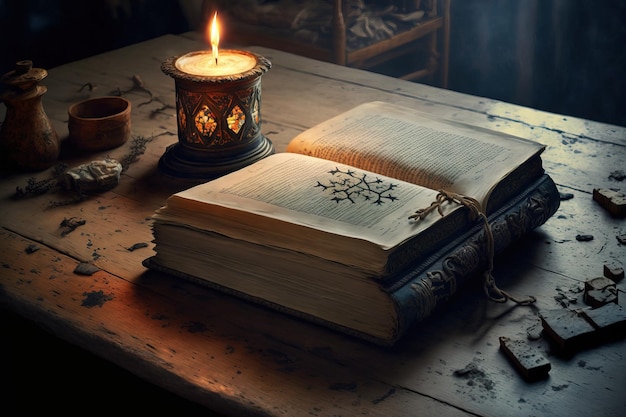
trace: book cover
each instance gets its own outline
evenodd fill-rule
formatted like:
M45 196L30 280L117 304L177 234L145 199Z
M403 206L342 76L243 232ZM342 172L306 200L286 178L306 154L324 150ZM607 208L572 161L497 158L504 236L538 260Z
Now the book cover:
M458 288L480 272L487 260L484 241L484 229L481 223L477 224L424 259L417 261L406 270L398 274L392 284L378 287L380 292L388 297L393 307L393 312L377 311L380 319L375 329L348 325L338 317L334 319L298 309L221 284L162 265L153 257L143 261L146 267L197 283L273 309L379 345L393 345L414 328L417 323L429 317L455 294ZM515 241L547 221L558 209L560 202L558 190L549 176L544 175L541 179L490 216L489 220L492 228L496 253L501 252ZM314 305L316 296L311 292L310 297ZM367 304L364 308L371 310L372 304Z

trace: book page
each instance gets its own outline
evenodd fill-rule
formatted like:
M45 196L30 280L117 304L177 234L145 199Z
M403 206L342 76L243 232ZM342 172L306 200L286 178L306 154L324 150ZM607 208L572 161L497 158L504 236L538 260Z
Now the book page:
M340 162L424 186L435 190L444 189L476 198L484 204L494 186L517 166L543 150L543 145L524 139L429 116L414 110L382 102L366 103L308 130L293 139L287 148L287 152L295 152Z
M416 185L334 162L292 153L280 153L268 157L238 171L173 195L168 201L165 209L157 212L155 219L164 222L182 223L203 230L208 230L255 243L275 246L340 260L350 257L363 259L357 262L369 263L368 257L397 246L443 218L438 214L418 223L407 218L418 209L426 207L434 200L436 192ZM457 204L444 204L445 215L458 209ZM380 263L386 262L386 255L379 254Z

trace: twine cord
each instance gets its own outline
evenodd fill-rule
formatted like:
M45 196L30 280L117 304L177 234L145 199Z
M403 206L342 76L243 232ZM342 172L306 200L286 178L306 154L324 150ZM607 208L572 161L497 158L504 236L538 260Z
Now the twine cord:
M510 300L519 305L528 305L535 302L536 298L532 296L520 299L503 290L498 287L492 274L494 265L495 247L493 232L487 217L483 211L479 202L474 198L451 192L440 190L436 197L435 201L429 206L418 210L408 218L417 221L423 220L431 213L437 210L440 215L444 216L442 208L443 203L447 202L460 204L466 207L470 210L469 216L471 221L476 221L479 217L483 222L483 227L485 234L485 238L487 257L487 266L483 274L483 287L486 295L492 301L500 303L505 303Z

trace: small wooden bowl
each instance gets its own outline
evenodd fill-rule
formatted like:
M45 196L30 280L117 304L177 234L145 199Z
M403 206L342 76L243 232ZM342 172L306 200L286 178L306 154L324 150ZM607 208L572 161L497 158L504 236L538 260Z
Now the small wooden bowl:
M68 126L71 143L79 149L89 151L99 151L117 147L125 143L131 137L131 102L124 98L113 96L106 96L87 100L71 105L68 110L69 118Z

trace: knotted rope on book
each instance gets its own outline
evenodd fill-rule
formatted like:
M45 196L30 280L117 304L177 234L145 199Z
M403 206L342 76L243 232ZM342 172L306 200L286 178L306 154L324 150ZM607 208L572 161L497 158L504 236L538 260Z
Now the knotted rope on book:
M417 210L409 219L419 221L424 219L431 213L436 210L443 217L442 205L446 202L453 202L467 207L470 211L469 215L471 221L475 221L480 218L483 222L483 227L485 235L487 258L487 267L483 274L483 286L486 294L490 300L501 303L504 303L510 300L520 305L528 305L535 302L536 298L532 296L528 296L525 298L519 299L498 287L492 274L495 252L495 248L493 232L486 215L482 210L479 202L474 198L451 192L440 190L436 197L436 199L429 207Z

